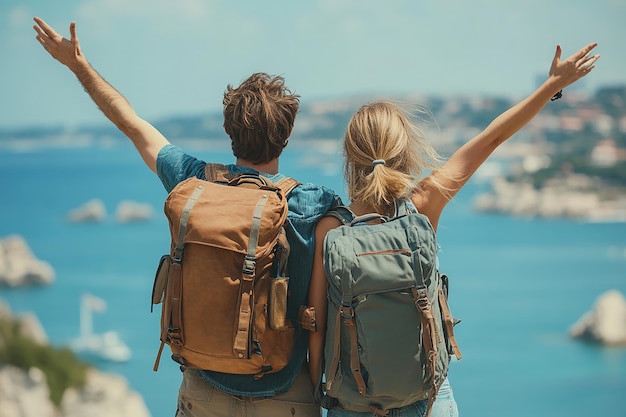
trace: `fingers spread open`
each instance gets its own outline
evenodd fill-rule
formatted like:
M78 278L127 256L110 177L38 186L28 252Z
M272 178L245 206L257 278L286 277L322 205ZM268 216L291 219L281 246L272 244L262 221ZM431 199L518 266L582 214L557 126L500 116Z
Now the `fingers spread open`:
M42 38L43 42L47 44L56 43L60 43L64 38L59 34L42 19L38 17L34 17L34 21L38 24L33 27L38 33L38 35Z
M33 26L33 27L37 33L36 38L44 48L47 48L48 44L50 41L49 37L37 26Z
M575 59L578 60L587 56L598 44L594 42L595 43L591 43L584 47L580 50L578 52L575 56Z
M600 57L599 53L595 55L587 58L583 63L581 67L581 69L588 72L595 68L595 63Z
M37 24L42 30L49 38L55 38L59 36L57 32L48 25L43 19L36 17L34 19Z

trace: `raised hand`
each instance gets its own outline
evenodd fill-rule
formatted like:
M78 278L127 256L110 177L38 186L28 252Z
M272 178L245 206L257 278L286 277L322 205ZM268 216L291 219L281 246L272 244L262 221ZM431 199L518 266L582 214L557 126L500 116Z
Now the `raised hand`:
M557 45L556 51L551 66L549 73L550 77L556 78L561 86L563 88L571 84L590 73L595 67L596 61L600 58L600 54L591 55L591 51L599 44L591 43L581 49L563 61L560 60L562 51L560 45Z
M35 16L34 21L37 23L33 27L37 33L36 38L43 47L52 57L73 70L77 69L76 66L80 61L85 59L81 51L79 41L76 32L76 26L75 21L71 23L69 28L71 37L69 40L58 33L43 20Z

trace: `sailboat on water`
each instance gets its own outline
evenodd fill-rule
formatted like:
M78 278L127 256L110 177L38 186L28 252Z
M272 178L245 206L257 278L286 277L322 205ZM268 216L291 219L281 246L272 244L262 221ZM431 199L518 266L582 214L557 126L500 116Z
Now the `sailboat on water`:
M124 362L130 359L131 352L128 346L122 341L117 332L113 331L109 331L99 334L93 332L93 321L92 312L106 312L106 302L102 299L86 292L81 298L80 309L80 335L70 342L70 348L77 354L103 360L118 362Z

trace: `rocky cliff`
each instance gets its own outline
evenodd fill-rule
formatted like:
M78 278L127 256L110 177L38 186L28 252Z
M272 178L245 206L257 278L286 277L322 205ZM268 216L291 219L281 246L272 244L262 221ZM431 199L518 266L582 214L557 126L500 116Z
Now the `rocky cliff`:
M51 399L51 391L45 373L35 365L25 369L6 363L0 363L0 417L128 417L150 417L150 414L141 396L130 388L126 380L121 376L104 372L91 368L87 369L85 383L80 387L72 387L64 390L59 406L55 405ZM19 334L30 339L35 343L42 345L47 344L47 337L38 319L34 315L30 314L19 317L13 317L8 307L0 302L0 320L10 320L19 327ZM8 341L0 334L0 350Z
M55 278L55 272L50 264L36 258L24 239L18 235L13 235L0 239L0 287L5 286L13 287L37 285L47 285L52 283Z

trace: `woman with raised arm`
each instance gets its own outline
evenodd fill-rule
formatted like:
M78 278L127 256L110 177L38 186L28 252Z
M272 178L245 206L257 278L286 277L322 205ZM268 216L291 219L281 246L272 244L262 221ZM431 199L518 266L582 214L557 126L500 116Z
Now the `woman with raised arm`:
M560 98L563 89L591 72L600 56L590 54L597 44L591 43L566 59L561 61L561 47L557 46L547 80L529 96L497 117L482 132L459 148L445 163L440 163L440 157L408 115L398 106L390 102L382 101L363 105L353 116L348 124L344 140L345 174L350 202L349 209L357 216L374 212L387 216L393 216L397 202L410 202L419 213L426 215L435 232L443 209L497 147L511 137L531 120L549 101ZM311 376L314 384L320 383L325 338L327 309L327 281L323 261L324 240L328 231L342 225L339 219L330 216L320 219L316 229L316 245L308 303L317 311L318 330L310 336L310 358ZM431 413L433 417L457 415L456 404L446 379L440 390ZM391 415L422 417L426 412L427 399L396 410ZM367 416L373 413L346 409L340 404L328 410L328 417ZM422 169L433 170L427 177L421 178Z

